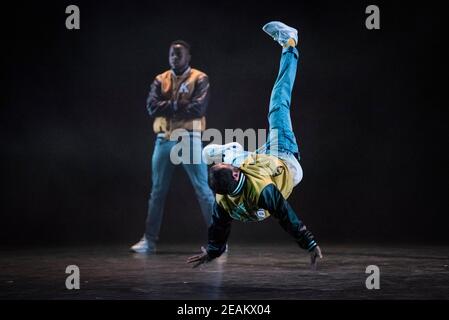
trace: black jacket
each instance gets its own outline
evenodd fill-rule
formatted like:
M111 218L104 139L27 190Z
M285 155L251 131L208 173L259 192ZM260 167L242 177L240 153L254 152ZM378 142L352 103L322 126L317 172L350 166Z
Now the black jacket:
M281 193L274 184L270 184L262 190L258 204L260 208L268 210L272 216L278 220L283 229L289 233L295 240L301 248L312 251L317 245L313 235L306 227L303 223L297 216L293 209L284 198ZM232 217L221 207L215 202L212 223L208 231L209 239L207 251L210 258L215 258L219 256L225 251L227 240L230 234Z

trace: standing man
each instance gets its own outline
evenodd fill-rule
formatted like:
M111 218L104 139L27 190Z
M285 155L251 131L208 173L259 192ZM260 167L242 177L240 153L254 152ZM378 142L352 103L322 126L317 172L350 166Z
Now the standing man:
M202 148L201 133L205 128L205 115L209 98L209 82L208 77L205 73L190 67L190 45L184 41L178 40L171 43L169 50L169 62L171 69L158 75L153 82L147 100L147 110L154 119L153 128L157 136L152 158L152 189L149 202L145 233L142 239L131 247L132 251L140 253L155 253L162 219L165 201L170 185L170 181L176 165L171 160L170 155L172 148L179 142L170 140L171 133L177 129L184 129L190 144L190 158L201 159ZM207 165L202 161L187 161L182 164L195 190L206 226L210 226L214 200L214 196L208 185L207 172Z

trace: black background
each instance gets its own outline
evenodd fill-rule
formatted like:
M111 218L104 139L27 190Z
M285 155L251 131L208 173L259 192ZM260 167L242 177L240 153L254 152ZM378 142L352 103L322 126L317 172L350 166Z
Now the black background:
M278 69L280 47L261 31L262 24L277 19L299 28L301 57L292 100L292 120L300 145L304 178L290 198L291 203L318 239L336 242L448 242L447 158L447 100L441 99L447 94L447 49L442 49L447 39L441 7L437 2L419 6L398 2L326 2L158 1L31 1L2 5L2 84L0 125L1 153L0 244L132 243L142 235L150 186L150 162L154 140L152 121L145 110L145 99L153 77L168 68L168 46L173 39L184 39L192 45L192 66L209 73L212 95L208 111L208 126L222 131L226 128L265 128L269 94ZM162 242L204 240L205 230L194 192L183 169L178 168L167 202L161 237ZM273 220L256 224L234 223L231 239L235 241L281 241L290 239ZM365 28L365 7L377 3L381 12L381 30L370 31ZM70 4L79 5L81 13L81 30L67 30L65 8Z

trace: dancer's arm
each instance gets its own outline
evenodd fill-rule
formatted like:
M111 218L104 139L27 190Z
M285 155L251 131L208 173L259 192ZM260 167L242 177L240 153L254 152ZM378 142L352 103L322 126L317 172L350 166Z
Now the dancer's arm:
M220 256L226 249L226 245L230 232L232 219L226 211L216 203L214 205L214 211L212 217L212 223L209 228L208 233L208 244L207 249L202 248L203 253L188 258L187 263L194 263L193 267L197 267L201 264L206 263Z
M270 184L262 190L262 192L260 196L258 206L269 211L271 215L278 219L279 223L285 231L292 235L300 247L307 250L311 253L311 261L313 266L315 266L316 258L318 257L322 258L321 251L317 244L313 235L298 217L288 202L274 184Z

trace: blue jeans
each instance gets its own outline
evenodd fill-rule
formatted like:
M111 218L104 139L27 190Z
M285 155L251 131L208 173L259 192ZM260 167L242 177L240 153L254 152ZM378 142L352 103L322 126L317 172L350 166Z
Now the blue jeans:
M171 149L179 142L169 140L163 137L157 137L152 158L152 189L149 202L145 234L148 240L154 243L158 240L166 197L168 192L172 175L176 166L171 162L170 155ZM203 162L196 164L182 164L194 188L204 220L208 227L211 222L211 218L215 198L211 190L208 185L207 172L207 165ZM201 159L202 145L201 136L191 134L190 138L191 148L191 154L195 153L199 153Z
M255 152L260 153L272 154L281 158L285 155L293 155L299 159L299 151L297 142L292 128L292 124L290 116L290 109L291 95L296 75L297 65L299 53L295 47L283 48L280 63L280 67L277 78L271 93L268 117L269 123L269 132L267 142Z

